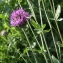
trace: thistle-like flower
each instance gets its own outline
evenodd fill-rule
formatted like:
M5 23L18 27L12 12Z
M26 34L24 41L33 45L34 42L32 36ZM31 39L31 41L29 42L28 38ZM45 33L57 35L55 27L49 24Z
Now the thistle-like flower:
M11 26L22 26L26 23L30 16L31 15L27 12L24 11L26 10L20 9L13 11L10 17L10 22Z

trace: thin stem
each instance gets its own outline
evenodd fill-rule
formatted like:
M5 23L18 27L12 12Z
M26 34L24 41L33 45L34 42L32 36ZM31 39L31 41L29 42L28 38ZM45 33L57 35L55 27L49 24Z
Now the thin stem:
M53 40L55 48L57 55L58 59L59 58L58 51L55 43L54 34L53 33L51 24L47 15L44 4L43 0L42 1L42 2L45 13L48 23L50 27Z
M33 31L28 21L28 24L32 32L32 33L34 36L38 45L40 48L41 50L41 47ZM45 54L43 54L46 61L46 63L48 63L48 61ZM43 44L42 44L43 46L45 45ZM43 49L44 51L44 46Z
M49 57L51 61L51 63L53 63L50 52L49 53L49 48L48 48L46 40L44 35L43 34L44 43L45 41L46 48L48 52Z
M33 8L29 0L27 0L29 7L33 15L36 22L37 22L37 21ZM32 32L32 33L34 36L38 45L39 45L39 46L41 50L41 47L33 31L29 23L28 21L28 23L30 28Z
M60 42L58 40L57 46L58 44L59 54L59 59L60 63L61 63L61 51L60 46Z
M29 0L27 0L27 2L31 11L32 14L36 22L37 22L37 21L33 8Z
M39 11L41 23L41 27L43 24L41 12L40 1L41 0L38 0ZM43 46L44 46L43 41L41 33L40 35L41 41Z
M41 26L43 25L42 16L40 4L40 0L38 0L39 12L40 14Z
M32 33L33 34L35 39L37 43L41 50L41 47L33 31L28 21L28 24Z
M27 51L27 55L31 63L33 63L30 58L29 53Z
M19 0L18 1L18 3L19 5L21 9L22 7L20 3Z
M42 16L40 4L40 0L38 0L39 11L41 23L41 27L43 25ZM43 41L42 36L40 33L41 43L42 41L43 50L45 50ZM44 52L43 54L46 61L46 63L48 63L47 57L46 56Z
M49 0L52 12L53 12L53 17L55 13L55 9L53 0L52 0L53 6L51 5L51 1ZM59 31L57 22L55 21L58 31ZM60 35L61 39L62 41L62 39L61 35ZM55 51L58 52L58 51L59 50ZM57 55L58 57L59 55L60 54ZM54 44L56 45L55 42ZM60 57L57 58L59 59ZM53 7L53 11L52 9ZM60 34L60 32L58 33ZM57 47L56 48L57 50Z
M28 63L24 57L22 56L21 55L22 59L26 62L24 63Z
M28 43L31 48L31 50L32 52L36 63L38 63L33 51L29 40L26 33L25 32L23 28L22 27L22 31L23 31Z
M26 59L19 53L21 55L19 56L23 58L22 59L26 62L24 63L28 63Z
M30 42L23 28L22 27L22 31L23 31L26 38L29 45L30 46L31 46L30 43ZM35 56L33 51L31 47L31 49L31 50L34 56L36 63L38 63ZM21 8L23 7L21 6L19 0L18 3L20 7ZM32 63L32 62L29 56L28 56L31 63ZM33 9L32 10L33 12ZM34 12L33 13L34 15Z
M33 15L36 22L37 22L37 21L33 8L29 0L27 0L29 7ZM33 31L28 21L28 24L31 30L33 35L35 36L33 37L37 40L36 41L40 48L41 50L41 47Z
M45 53L43 53L44 57L46 61L46 63L48 63L48 61Z
M43 50L45 50L43 41L41 33L40 36L42 44ZM46 63L48 63L48 61L45 53L43 53L44 57L46 61ZM44 38L45 38L45 37L44 36Z
M56 17L54 17L57 28L61 41L63 44L63 41L60 31L57 21L55 18ZM55 15L55 8L53 0L52 1L54 11L54 15L53 16Z
M20 53L19 50L16 49L18 54L20 55L19 58L21 57L24 61L26 63L27 63L27 60L22 56L24 55Z
M42 16L40 4L40 0L38 0L39 11L41 23L41 27L43 25ZM42 41L42 46L44 46L42 36L40 33L41 43Z
M50 53L47 45L46 40L43 34L43 38L47 49L51 62L52 63L54 62L52 61ZM42 2L45 13L48 23L49 23L51 29L51 26L48 18L46 13L44 4L43 0L42 1Z
M22 29L22 30L27 40L29 47L30 45L31 47L30 42L23 28Z
M61 54L60 45L59 47L59 51L60 59L60 63L61 63Z

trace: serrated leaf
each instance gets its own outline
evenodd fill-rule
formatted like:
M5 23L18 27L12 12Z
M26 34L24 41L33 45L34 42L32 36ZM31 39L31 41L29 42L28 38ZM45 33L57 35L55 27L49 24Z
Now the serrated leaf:
M61 7L62 6L58 5L55 15L55 19L57 20L60 15L61 11Z
M36 29L40 29L40 25L36 22L33 20L31 22L32 26Z
M60 63L59 60L52 55L52 57L53 63Z

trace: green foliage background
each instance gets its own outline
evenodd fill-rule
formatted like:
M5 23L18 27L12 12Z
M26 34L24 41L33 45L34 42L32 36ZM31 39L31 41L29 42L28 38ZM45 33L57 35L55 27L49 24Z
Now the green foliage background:
M46 63L44 58L43 53L45 53L47 57L48 57L48 61L49 61L49 57L47 53L47 51L45 52L43 51L45 50L40 50L40 48L39 48L37 43L36 42L34 37L33 34L32 34L28 24L24 27L24 30L28 37L30 41L30 43L31 45L30 47L28 43L27 44L27 40L24 34L24 33L21 28L17 27L11 27L10 22L10 16L13 10L15 10L21 7L20 6L20 5L27 11L31 14L33 15L31 12L30 8L29 10L29 4L28 6L27 0L0 0L0 63L26 63L24 62L31 63L35 63L35 61L32 51L31 52L30 48L32 46L34 47L33 49L35 55L37 59L38 63ZM51 36L51 32L47 32L49 33L45 33L45 35L48 47L50 48L51 55L54 55L57 59L57 56L53 45L53 41ZM37 20L39 25L37 27L41 24L39 15L38 2L37 4L38 0L30 0L30 1L32 4ZM56 42L59 42L57 41L61 42L57 32L57 30L54 20L49 20L51 21L51 25L52 25L55 38ZM63 18L63 0L54 0L55 8L56 9L58 4L62 5L61 6L61 13L59 17L59 18ZM44 0L45 2L45 7L47 11L48 16L49 18L53 18L51 11L50 5L48 1L49 0ZM41 7L43 18L43 23L46 24L45 28L43 29L47 30L51 29L50 28L47 22L47 19L46 19L44 10L42 8L43 7L41 4ZM30 23L30 24L34 32L34 33L36 36L39 42L40 45L41 43L41 42L39 34L35 33L37 32L31 24L32 23L30 22L34 20L34 17L32 17L32 20L30 21L29 19ZM59 22L58 23L62 37L63 37L63 21ZM1 36L1 31L4 30L7 32L7 36L5 35L6 36ZM63 50L63 47L61 47L61 54L63 54L62 48ZM63 55L62 56L62 61L60 62L63 62ZM40 33L40 32L42 29L38 32ZM34 46L34 42L36 45ZM37 25L36 23L35 25ZM46 49L46 47L44 48Z

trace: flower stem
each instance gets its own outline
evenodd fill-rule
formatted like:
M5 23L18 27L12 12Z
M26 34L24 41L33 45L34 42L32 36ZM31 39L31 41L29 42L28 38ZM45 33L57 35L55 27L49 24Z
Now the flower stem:
M53 33L51 24L48 18L47 14L45 9L45 6L44 6L44 1L42 0L43 8L44 8L45 14L49 25L51 30L52 38L53 38L54 46L55 46L55 50L56 50L57 55L59 57L59 55L58 55L58 50L57 50L57 47L56 48L55 39L54 39L54 34ZM51 57L50 57L51 63L53 63ZM47 46L47 43L46 46ZM49 55L50 56L50 54ZM44 36L43 36L44 37ZM45 40L45 39L44 40ZM46 42L46 41L45 41ZM48 49L48 48L47 48ZM48 52L49 52L49 51Z
M22 31L23 31L28 43L28 44L31 48L31 50L32 52L36 63L38 63L34 53L32 49L31 45L26 33L25 32L23 28L22 27Z

